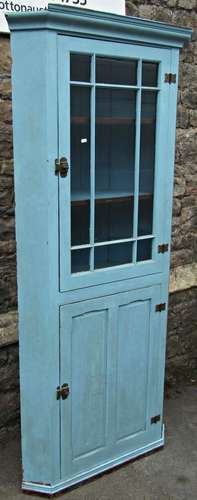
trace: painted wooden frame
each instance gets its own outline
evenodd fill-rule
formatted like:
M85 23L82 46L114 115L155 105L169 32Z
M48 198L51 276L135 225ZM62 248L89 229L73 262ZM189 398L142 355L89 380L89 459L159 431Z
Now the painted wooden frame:
M137 297L140 289L146 294L150 288L160 289L159 301L168 303L169 253L158 255L158 262L155 273L150 263L144 267L144 272L133 275L126 272L114 274L114 279L78 284L76 288L60 277L58 220L63 186L54 174L54 161L64 150L64 143L59 146L58 127L58 98L58 45L64 47L68 39L69 48L73 42L78 47L79 41L84 47L92 44L99 48L100 43L106 52L112 54L115 46L124 47L127 52L138 52L142 58L142 47L150 59L156 54L165 61L165 71L178 74L179 49L191 38L191 30L146 20L67 8L51 5L48 12L7 16L11 34L13 62L13 73L14 164L15 176L17 259L20 353L21 408L23 471L23 489L48 494L56 493L73 484L160 446L164 443L163 427L159 423L159 436L154 433L148 443L141 444L129 453L118 456L75 476L66 477L61 468L62 460L62 401L56 401L56 389L62 382L63 361L60 313L66 306L71 310L77 302L77 307L83 307L89 300L105 301L118 299L118 295L130 293ZM159 112L165 114L166 144L161 144L167 167L158 180L163 184L163 201L166 211L158 214L161 219L161 231L157 243L168 243L170 238L171 222L175 136L177 83L166 85L166 99ZM158 411L162 413L167 309L158 315L160 324L159 357L160 366ZM65 99L61 89L60 99ZM168 55L163 57L163 51Z

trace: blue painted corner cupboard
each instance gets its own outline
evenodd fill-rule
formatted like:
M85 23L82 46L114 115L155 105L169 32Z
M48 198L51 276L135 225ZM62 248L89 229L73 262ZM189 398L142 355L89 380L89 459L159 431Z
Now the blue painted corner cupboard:
M160 447L164 444L163 411L163 395L170 245L176 112L179 49L191 38L191 30L140 19L53 5L46 12L8 16L12 42L13 74L14 164L15 175L19 318L23 483L23 490L52 494L115 466Z

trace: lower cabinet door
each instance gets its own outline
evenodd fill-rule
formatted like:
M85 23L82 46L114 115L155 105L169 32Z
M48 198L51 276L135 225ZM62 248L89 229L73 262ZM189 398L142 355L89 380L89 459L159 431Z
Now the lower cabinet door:
M162 412L165 345L165 312L156 312L155 307L161 298L160 285L68 305L62 306L60 314L61 384L68 384L70 391L68 398L61 401L61 477L68 486L162 445ZM156 417L154 423L150 420Z

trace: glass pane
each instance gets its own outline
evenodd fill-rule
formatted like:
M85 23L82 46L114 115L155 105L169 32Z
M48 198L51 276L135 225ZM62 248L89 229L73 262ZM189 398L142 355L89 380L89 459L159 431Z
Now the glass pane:
M71 244L72 246L81 245L89 243L89 232L90 210L90 202L88 201L75 201L77 202L72 202L71 209Z
M130 263L132 262L132 243L122 243L120 244L108 245L100 247L95 247L95 269L110 267Z
M139 202L139 211L138 230L138 234L139 236L146 235L151 235L152 233L152 223L153 203L153 196L147 196L147 198L140 197Z
M137 261L143 261L150 260L152 257L152 240L142 240L137 242Z
M95 241L97 242L115 240L120 239L124 239L132 236L133 224L133 198L126 197L124 198L120 198L101 200L96 200L95 215Z
M158 64L156 63L143 62L142 69L142 85L145 86L157 86L158 82Z
M89 260L90 262L90 249L84 249L82 250L76 250L72 251L71 256L71 271L72 273L76 273L80 272L89 271L90 267Z
M87 55L79 54L71 54L70 61L70 77L71 81L75 81L88 82L90 81L91 69L91 56Z
M95 227L96 241L105 241L132 237L133 213L134 173L135 149L135 134L136 96L135 92L123 89L97 89L96 96L96 135L95 188L96 196L95 219Z
M116 84L129 85L136 85L137 65L136 61L119 58L97 57L96 60L96 81L100 83L106 83L110 84L112 83Z
M91 92L89 88L79 87L71 87L71 235L72 245L84 244L89 242L90 210L89 206L90 194L90 92Z
M140 173L139 196L139 208L138 231L138 235L152 234L153 212L154 177L155 163L155 142L156 120L156 112L157 94L154 92L144 91L142 94L141 126L141 137L140 160Z

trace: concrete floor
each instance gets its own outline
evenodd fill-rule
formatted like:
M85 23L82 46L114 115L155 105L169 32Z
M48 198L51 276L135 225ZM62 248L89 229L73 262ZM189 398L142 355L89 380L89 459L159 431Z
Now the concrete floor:
M166 444L163 450L126 465L107 474L57 497L63 500L124 500L128 499L151 500L160 499L197 500L197 384L183 387L179 393L174 393L165 402ZM19 439L8 444L0 450L0 500L34 500L38 500L39 496L23 494L20 489L21 472Z

